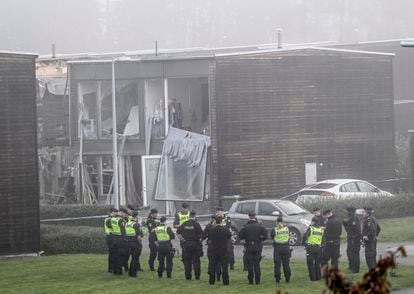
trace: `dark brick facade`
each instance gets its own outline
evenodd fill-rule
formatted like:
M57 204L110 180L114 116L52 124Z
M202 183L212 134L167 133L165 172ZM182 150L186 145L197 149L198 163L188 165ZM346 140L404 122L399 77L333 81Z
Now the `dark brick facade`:
M217 117L212 116L213 188L218 195L238 195L250 197L279 197L291 193L305 185L305 162L318 162L318 180L343 177L359 178L369 180L384 180L394 176L393 88L392 79L392 56L384 55L313 49L304 49L264 53L217 57L214 75L215 84L211 89L212 113L217 112Z
M0 189L0 218L2 222L0 229L0 255L28 253L38 252L40 243L39 220L39 195L37 161L36 128L36 95L35 72L35 55L4 53L0 53Z

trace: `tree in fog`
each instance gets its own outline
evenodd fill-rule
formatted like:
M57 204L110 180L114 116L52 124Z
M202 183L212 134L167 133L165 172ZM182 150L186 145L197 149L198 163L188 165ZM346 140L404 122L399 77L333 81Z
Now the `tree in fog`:
M154 48L154 42L158 39L160 48L208 47L235 46L276 42L276 28L283 28L283 43L303 43L325 41L348 42L390 39L409 37L414 26L414 1L410 0L261 0L77 0L39 0L35 1L15 0L1 0L0 5L0 49L50 52L50 43L56 43L58 52L97 52L144 49Z

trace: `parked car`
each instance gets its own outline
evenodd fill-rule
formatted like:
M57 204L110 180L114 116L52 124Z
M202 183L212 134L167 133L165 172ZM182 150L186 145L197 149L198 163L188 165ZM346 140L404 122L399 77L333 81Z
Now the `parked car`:
M394 196L390 193L382 190L366 181L353 179L332 179L318 182L314 184L304 188L297 192L288 196L281 198L291 200L297 203L302 204L309 201L321 199L345 199L363 197Z
M270 238L270 231L275 228L277 217L282 215L284 223L289 227L290 233L289 245L300 245L302 241L302 236L307 229L313 216L309 211L289 200L280 200L270 199L268 200L262 199L256 200L247 200L234 202L227 213L230 218L232 223L232 229L236 235L247 222L249 218L248 216L249 212L254 211L256 214L258 221L263 223L267 230ZM235 238L234 243L238 243L239 242L238 238Z

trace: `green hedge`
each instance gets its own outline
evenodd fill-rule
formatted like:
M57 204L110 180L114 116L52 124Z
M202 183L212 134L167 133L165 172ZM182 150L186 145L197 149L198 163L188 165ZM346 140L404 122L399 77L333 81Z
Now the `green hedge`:
M45 253L46 255L80 253L106 253L107 249L104 232L102 228L99 228L87 226L74 226L74 227L58 225L45 225L41 224L41 248Z
M333 213L342 218L346 216L346 207L351 206L358 208L362 208L365 206L373 207L374 211L375 217L379 219L384 218L392 218L410 216L414 216L414 195L406 194L403 194L392 197L375 197L358 198L346 200L315 200L301 205L311 211L316 207L323 209L321 210L330 209L334 212Z
M110 207L109 205L45 205L40 207L40 220L52 219L93 216L108 215ZM86 226L103 227L103 219L87 219L85 220L71 220L55 222L47 222L47 224L55 224L73 226Z

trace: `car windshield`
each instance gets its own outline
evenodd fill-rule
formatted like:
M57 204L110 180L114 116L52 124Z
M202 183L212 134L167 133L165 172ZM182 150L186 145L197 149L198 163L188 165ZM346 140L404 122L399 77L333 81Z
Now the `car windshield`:
M294 203L290 201L274 201L275 205L277 206L288 215L290 216L293 215L308 214L309 212L303 208Z
M338 184L332 183L318 183L320 184L316 184L308 188L315 189L329 189L337 185Z

